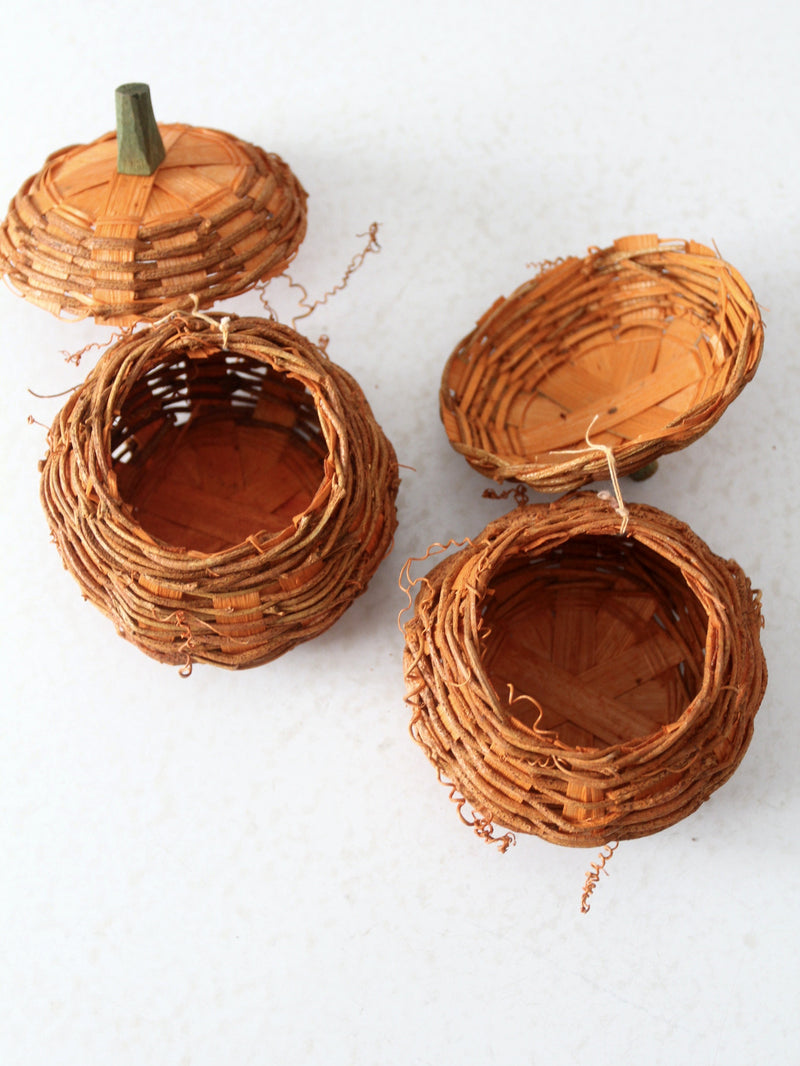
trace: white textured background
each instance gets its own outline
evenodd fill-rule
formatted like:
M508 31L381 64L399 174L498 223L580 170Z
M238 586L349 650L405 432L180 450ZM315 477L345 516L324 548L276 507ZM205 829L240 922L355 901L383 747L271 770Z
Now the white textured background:
M670 1064L743 1066L798 1062L798 751L798 413L800 409L799 8L788 3L349 2L261 3L33 3L4 11L1 197L7 200L53 149L97 137L113 125L115 85L148 80L159 119L220 127L283 155L310 192L309 232L293 271L317 294L337 279L371 220L381 221L382 255L369 258L346 292L304 324L312 337L329 332L331 356L355 373L405 465L396 548L362 598L329 633L271 665L238 675L199 667L188 682L120 640L61 567L38 503L37 461L45 452L44 429L25 423L29 413L48 425L63 401L32 398L77 384L93 361L69 367L58 354L109 334L91 323L66 324L0 290L2 490L2 710L0 714L0 1061L6 1066L216 1066L223 1064ZM449 449L437 416L436 390L444 358L487 306L527 278L531 262L575 253L636 231L714 242L753 286L767 321L765 356L756 378L707 438L663 462L657 479L624 490L683 518L720 554L736 558L763 592L770 682L749 753L734 778L693 817L654 837L621 846L586 918L577 909L590 854L524 838L503 858L464 829L424 756L407 737L396 580L402 562L435 541L476 532L507 504L481 499L486 483ZM291 296L278 292L280 313L292 317ZM256 312L252 294L233 307Z

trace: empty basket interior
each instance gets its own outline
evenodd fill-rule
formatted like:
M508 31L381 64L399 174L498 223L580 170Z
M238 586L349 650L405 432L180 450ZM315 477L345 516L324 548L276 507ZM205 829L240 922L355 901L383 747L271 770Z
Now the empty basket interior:
M141 527L149 534L173 546L211 553L227 549L262 531L278 534L309 507L324 477L327 448L313 400L303 384L255 359L221 350L206 359L177 354L150 368L131 388L112 430L111 447L119 493Z
M556 741L567 748L597 749L650 735L681 716L702 684L708 618L677 567L637 541L613 536L578 537L539 557L516 556L503 563L491 580L480 625L483 667L508 714L524 726L552 733Z

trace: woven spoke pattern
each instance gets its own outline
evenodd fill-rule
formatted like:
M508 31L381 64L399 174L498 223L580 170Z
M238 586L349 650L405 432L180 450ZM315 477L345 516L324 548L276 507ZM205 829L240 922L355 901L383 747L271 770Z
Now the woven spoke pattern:
M195 661L240 668L266 662L327 629L365 588L391 545L396 523L395 499L399 482L396 457L355 381L311 343L287 327L268 320L230 317L224 350L217 315L175 319L125 337L105 353L80 390L71 397L50 429L48 454L42 465L41 499L61 557L87 597L113 620L120 634L160 661L190 667Z
M160 126L167 157L152 176L118 175L116 168L117 137L113 132L88 145L74 146L52 154L41 171L26 182L15 197L0 230L0 269L23 297L56 314L74 318L94 316L97 321L125 325L192 306L188 294L196 294L201 308L248 290L259 281L281 273L297 251L306 229L306 193L282 159L223 132L181 125Z
M682 448L707 431L755 373L763 346L763 327L756 302L741 276L710 249L696 243L661 241L654 235L619 239L613 247L551 265L508 297L499 299L454 351L444 369L440 394L440 412L450 442L478 471L496 480L517 479L543 491L564 491L608 476L606 455L587 446L586 433L592 427L591 443L611 446L619 474L632 473L663 453Z
M739 566L716 556L683 523L649 506L631 505L627 538L619 535L619 518L608 502L584 492L554 503L520 508L490 524L478 538L434 567L420 583L412 618L405 624L405 678L412 715L411 732L445 781L473 808L479 835L487 837L495 825L571 846L589 846L651 834L689 815L732 774L745 753L767 680L760 640L760 602Z

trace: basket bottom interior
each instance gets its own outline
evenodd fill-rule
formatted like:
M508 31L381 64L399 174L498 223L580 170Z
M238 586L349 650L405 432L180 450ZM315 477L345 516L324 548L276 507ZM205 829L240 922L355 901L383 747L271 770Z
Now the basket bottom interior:
M527 728L548 731L567 748L597 749L647 736L679 718L697 692L702 678L707 617L676 568L639 543L614 537L575 538L547 556L511 560L493 578L483 614L481 632L483 666L508 714Z
M324 477L324 456L318 443L304 438L286 427L225 417L203 419L170 428L144 462L118 463L115 468L120 495L132 507L134 517L146 532L172 545L209 553L223 550L261 532L278 533L291 524L293 518L308 508Z

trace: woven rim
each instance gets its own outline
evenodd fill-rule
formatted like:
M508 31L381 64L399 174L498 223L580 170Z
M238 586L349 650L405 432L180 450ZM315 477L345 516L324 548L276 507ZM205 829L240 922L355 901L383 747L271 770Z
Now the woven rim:
M591 443L611 446L619 474L634 473L662 454L685 447L709 429L755 373L763 346L763 328L757 302L739 273L710 249L690 241L669 241L648 235L619 239L612 247L545 266L537 276L494 304L450 356L443 373L439 409L450 443L481 473L496 480L518 480L544 492L571 490L609 475L603 450L587 446L586 432L592 429Z
M58 550L85 596L113 620L120 634L159 661L191 667L193 661L240 668L266 662L326 630L364 589L391 545L396 523L397 461L392 447L376 422L358 384L310 342L287 327L264 319L211 316L178 318L125 337L106 352L88 378L60 412L49 433L49 451L42 465L41 498ZM315 413L321 447L312 441L306 450L319 452L320 480L309 503L279 529L252 529L247 537L211 553L170 543L146 531L119 485L131 486L130 466L147 476L167 433L173 443L197 424L221 433L226 425L265 430L270 442L278 430L295 434L299 446L311 436L308 408ZM309 398L295 417L270 382L285 383ZM227 329L224 348L218 321Z
M461 816L483 836L494 839L494 825L570 846L592 846L654 833L689 815L729 778L745 754L766 683L766 668L760 644L760 602L739 566L716 556L685 524L651 507L631 504L627 538L619 535L619 517L604 499L582 492L554 503L520 508L490 524L474 541L433 568L421 582L412 617L406 624L404 665L408 702L413 709L411 731L460 805L471 805L476 817ZM529 566L513 592L527 610L542 596L542 611L549 614L552 669L538 647L512 649L511 667L527 672L528 689L502 692L491 659L505 639L514 640L515 615L508 619L510 638L500 634L490 649L495 618L490 615L499 577L517 563ZM595 722L629 711L615 742L569 743L559 729L545 726L560 720L569 701ZM641 712L651 707L650 692L668 720L649 731ZM568 609L553 608L546 597L567 587L573 599ZM648 598L659 601L647 632L640 617ZM674 644L682 650L671 662L662 662L660 649ZM593 562L584 547L594 539L606 545ZM619 693L632 684L632 692L611 699L608 687L613 681ZM611 565L608 552L616 546L623 563ZM636 553L646 553L645 566L629 566ZM684 688L684 705L675 704L675 691ZM588 644L593 654L581 662ZM541 626L542 614L528 625Z
M283 160L224 132L176 124L159 126L167 156L152 176L120 175L116 169L117 138L112 132L90 144L65 148L50 156L41 171L26 181L15 197L0 230L0 270L23 297L57 315L77 319L92 316L99 322L129 325L139 320L157 319L174 310L191 308L190 294L194 294L203 308L248 290L259 281L281 273L298 250L306 229L306 193Z

